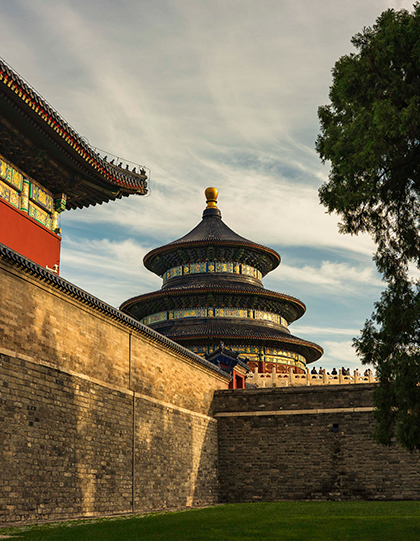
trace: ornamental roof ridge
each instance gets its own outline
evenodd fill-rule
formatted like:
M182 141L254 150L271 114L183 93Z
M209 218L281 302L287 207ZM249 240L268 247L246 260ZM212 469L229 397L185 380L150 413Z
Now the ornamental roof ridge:
M122 164L117 165L107 162L106 158L101 157L97 150L69 124L37 91L4 60L0 56L0 91L20 112L24 112L31 123L42 129L48 137L56 143L65 154L71 153L80 166L91 168L90 176L96 177L99 182L107 183L124 192L114 197L136 193L143 195L147 194L147 187L146 180L148 176L143 166L139 166L139 173L121 168ZM91 203L87 202L83 206L87 206ZM70 208L73 208L70 201Z
M251 309L259 310L263 309L264 302L272 301L281 303L286 305L283 310L287 311L288 315L284 316L291 323L301 318L304 314L306 310L305 304L298 299L289 295L271 291L263 288L255 288L243 289L216 286L215 288L209 287L205 289L192 288L179 290L175 288L170 290L163 289L133 297L123 302L119 309L127 313L136 313L136 317L140 318L139 314L139 310L136 306L143 306L143 309L148 311L147 315L151 315L149 303L164 301L167 306L166 310L176 309L168 306L172 299L177 299L196 296L226 294L236 298L241 297L245 299L248 297L256 300L257 304ZM280 314L279 308L274 312Z

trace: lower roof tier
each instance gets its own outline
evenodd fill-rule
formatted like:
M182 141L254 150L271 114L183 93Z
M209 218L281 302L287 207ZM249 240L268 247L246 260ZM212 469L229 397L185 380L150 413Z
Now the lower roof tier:
M224 308L258 310L279 315L285 319L289 324L301 317L305 311L305 305L297 299L287 295L248 285L230 284L223 286L219 284L206 284L202 287L182 288L173 288L154 292L134 297L124 302L119 309L141 321L148 316L171 310L206 308Z
M186 347L209 345L217 345L222 341L234 350L236 345L257 345L270 347L285 351L294 352L304 357L307 363L314 362L322 356L323 350L319 345L291 335L280 325L269 322L253 320L254 321L226 318L189 318L183 319L161 321L151 324L150 327L174 341Z
M274 365L276 372L289 372L291 368L297 368L297 373L306 371L307 365L306 359L298 353L290 351L279 346L250 345L246 344L221 342L219 346L215 345L186 346L193 352L208 359L216 352L222 348L236 355L239 361L246 362L248 367L254 372L256 367L259 372L271 372Z

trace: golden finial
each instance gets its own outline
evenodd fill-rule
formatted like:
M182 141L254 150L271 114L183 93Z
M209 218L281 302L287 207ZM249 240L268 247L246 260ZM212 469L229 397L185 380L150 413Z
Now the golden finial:
M218 209L217 205L218 189L213 187L208 187L205 191L206 200L207 204L207 209Z

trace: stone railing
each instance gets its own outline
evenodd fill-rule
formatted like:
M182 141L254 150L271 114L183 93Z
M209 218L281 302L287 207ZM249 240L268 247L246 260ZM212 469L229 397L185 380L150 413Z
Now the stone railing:
M371 370L367 370L367 375L359 374L358 369L354 370L353 375L344 375L341 368L337 375L331 375L324 369L321 374L312 374L308 372L306 374L280 373L273 371L273 373L259 373L256 371L248 374L246 382L255 385L260 388L269 387L309 386L324 385L343 385L365 383L374 383L378 381L378 377L374 376Z

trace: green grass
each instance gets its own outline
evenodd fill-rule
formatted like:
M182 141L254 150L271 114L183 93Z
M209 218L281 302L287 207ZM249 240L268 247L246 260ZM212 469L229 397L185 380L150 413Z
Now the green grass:
M169 541L186 540L203 541L216 540L227 541L242 540L277 541L302 540L321 541L338 540L418 541L420 537L420 502L279 502L272 503L233 504L179 512L114 518L89 521L73 521L57 524L8 529L0 529L0 535L13 535L13 539L26 540L93 541L97 540L106 541Z

